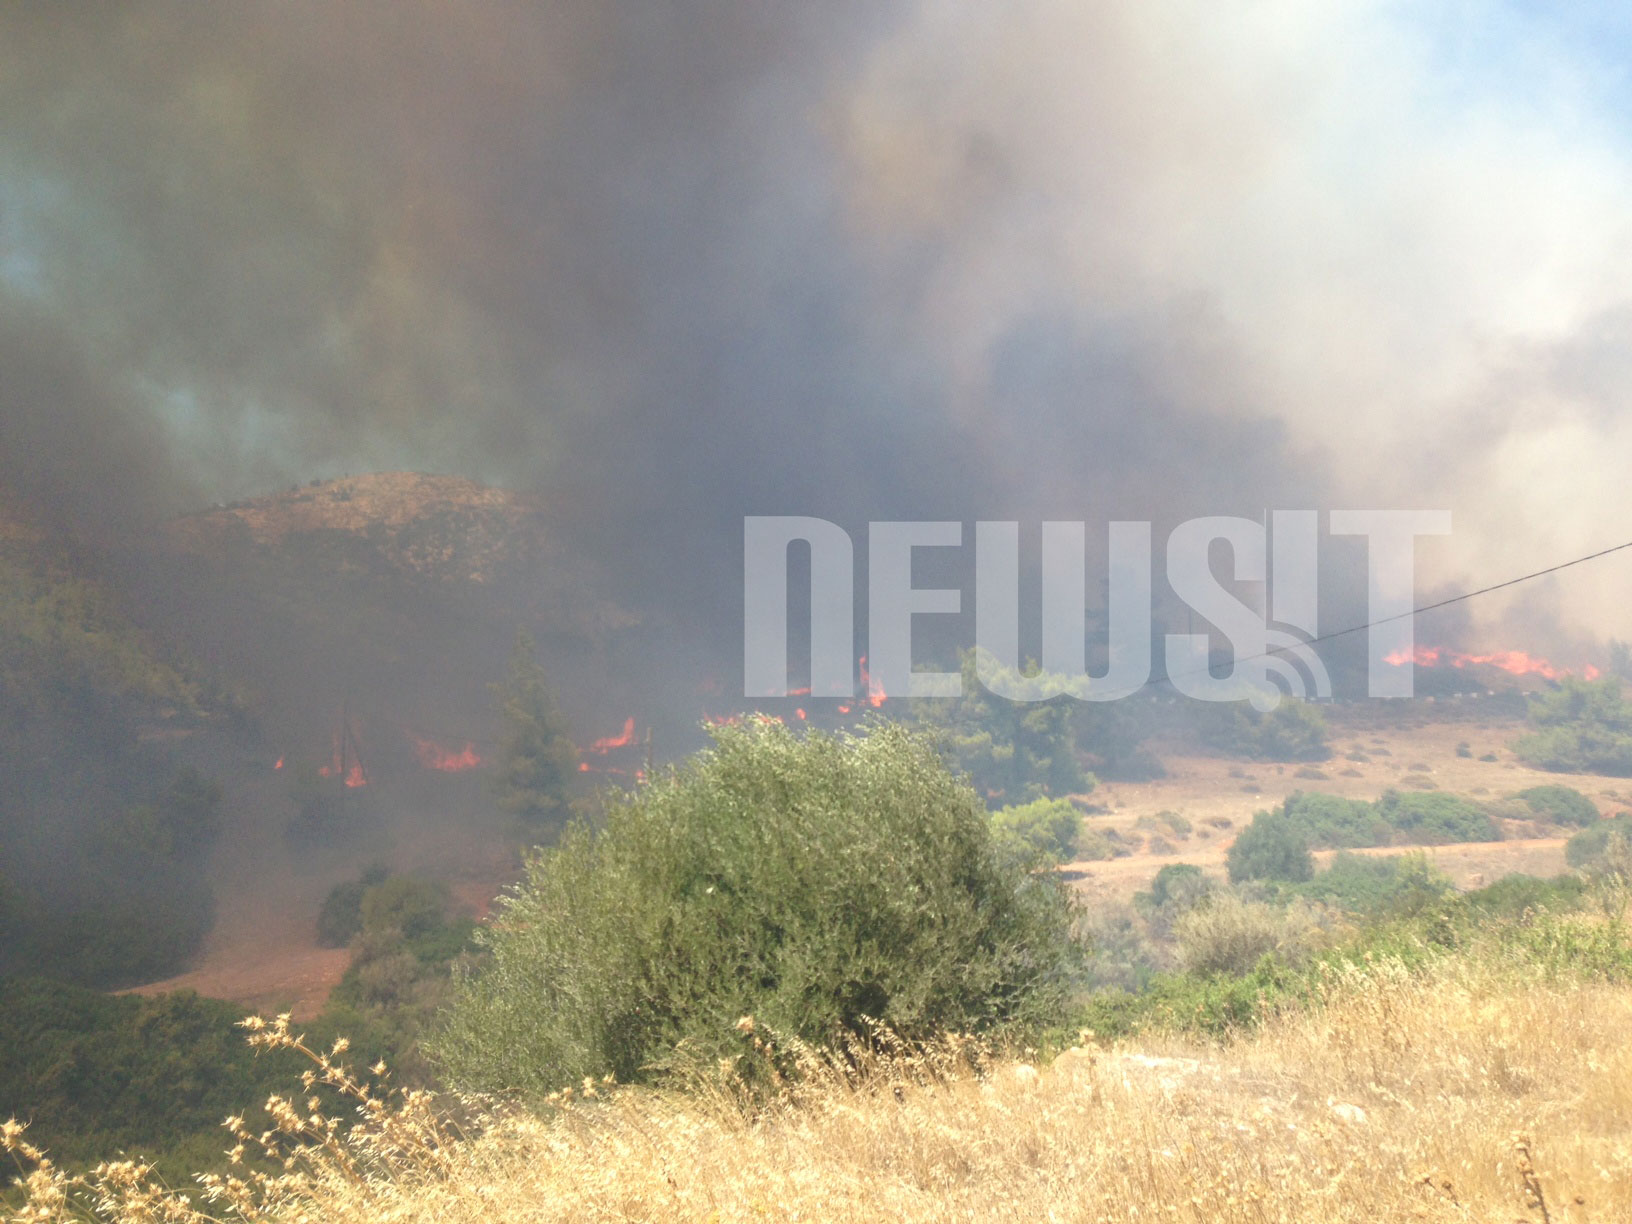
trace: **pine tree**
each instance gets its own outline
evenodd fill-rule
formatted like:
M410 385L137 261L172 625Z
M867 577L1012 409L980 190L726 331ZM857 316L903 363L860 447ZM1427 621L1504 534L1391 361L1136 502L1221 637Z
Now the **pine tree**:
M577 751L567 733L565 721L553 701L543 667L538 663L533 639L524 630L518 634L505 682L491 686L499 699L505 724L492 788L500 807L535 825L564 819L568 810L568 789L575 771Z

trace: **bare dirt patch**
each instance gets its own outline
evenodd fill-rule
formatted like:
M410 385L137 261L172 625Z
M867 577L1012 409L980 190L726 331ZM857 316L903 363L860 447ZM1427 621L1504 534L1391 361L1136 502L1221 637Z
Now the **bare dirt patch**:
M1591 798L1605 816L1632 807L1632 780L1546 772L1519 763L1507 745L1526 729L1517 717L1466 715L1430 722L1412 719L1390 724L1340 709L1330 715L1332 758L1323 762L1292 764L1248 762L1226 757L1161 753L1168 776L1148 782L1105 782L1087 799L1100 809L1085 818L1089 828L1114 831L1137 850L1130 857L1067 864L1075 885L1088 900L1127 901L1169 863L1190 863L1222 878L1228 846L1256 812L1276 806L1295 791L1315 791L1373 801L1390 789L1436 790L1477 799L1496 799L1542 783L1572 786ZM1380 848L1366 853L1395 854L1419 848L1462 888L1480 887L1514 871L1547 877L1566 870L1563 835L1536 836L1520 822L1506 841L1468 845ZM1188 836L1176 833L1161 813L1174 812L1191 826ZM1151 854L1148 845L1157 835L1172 847L1173 853Z

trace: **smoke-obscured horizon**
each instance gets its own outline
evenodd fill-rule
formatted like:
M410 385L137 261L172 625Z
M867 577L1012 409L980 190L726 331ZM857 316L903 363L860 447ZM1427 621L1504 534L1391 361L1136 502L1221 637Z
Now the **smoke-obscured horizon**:
M660 612L700 641L737 643L743 515L808 513L859 530L872 519L1156 519L1334 505L1451 509L1456 535L1422 547L1424 587L1500 578L1617 541L1627 441L1631 163L1591 60L1517 11L1488 14L1475 34L1455 8L1264 3L1241 15L1194 2L982 5L936 0L771 9L729 0L676 5L557 4L12 7L0 20L0 371L0 485L77 534L114 539L165 515L343 472L403 468L454 473L542 493L575 550L602 563L622 601ZM1632 576L1614 561L1487 611L1547 644L1615 634Z

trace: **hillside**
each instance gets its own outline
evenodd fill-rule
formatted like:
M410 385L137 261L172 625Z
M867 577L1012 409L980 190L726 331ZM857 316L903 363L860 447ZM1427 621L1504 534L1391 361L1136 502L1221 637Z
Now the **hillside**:
M388 472L346 477L191 514L173 521L167 530L170 543L181 550L218 559L249 553L266 557L278 553L326 552L341 569L361 571L385 567L400 573L449 582L491 583L543 560L551 552L543 505L534 497L484 486L466 478L407 472Z

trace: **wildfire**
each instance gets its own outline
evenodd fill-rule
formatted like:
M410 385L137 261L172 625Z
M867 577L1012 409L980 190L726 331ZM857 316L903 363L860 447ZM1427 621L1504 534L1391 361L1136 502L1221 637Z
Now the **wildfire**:
M1385 656L1385 662L1395 666L1410 664L1422 667L1450 667L1458 669L1481 665L1493 666L1512 675L1537 675L1553 681L1575 673L1574 669L1558 667L1546 660L1520 651L1502 651L1485 654L1472 654L1439 647L1416 646L1412 652L1395 652ZM1588 664L1579 673L1587 680L1597 679L1600 674L1598 667Z
M335 731L333 738L331 762L321 767L318 772L323 777L343 777L343 783L348 788L358 788L368 785L368 779L361 762L355 754L351 756L348 763L343 748L341 731ZM349 728L346 734L349 741Z
M866 696L861 700L875 709L882 706L887 697L883 685L870 674L866 665L867 657L863 654L858 662L861 683L867 689Z
M280 756L274 766L274 770L281 770L284 768L285 758Z
M635 720L632 716L625 720L621 734L614 737L605 737L595 740L587 750L601 755L615 749L628 746L634 741L635 727Z
M360 763L354 762L348 766L343 780L346 787L351 788L367 786L367 778ZM341 770L337 759L334 764L322 766L319 770L320 776L327 777L337 776Z
M454 751L410 733L416 758L422 767L440 772L456 773L478 768L485 763L484 758L477 753L473 742L466 742L462 750Z

